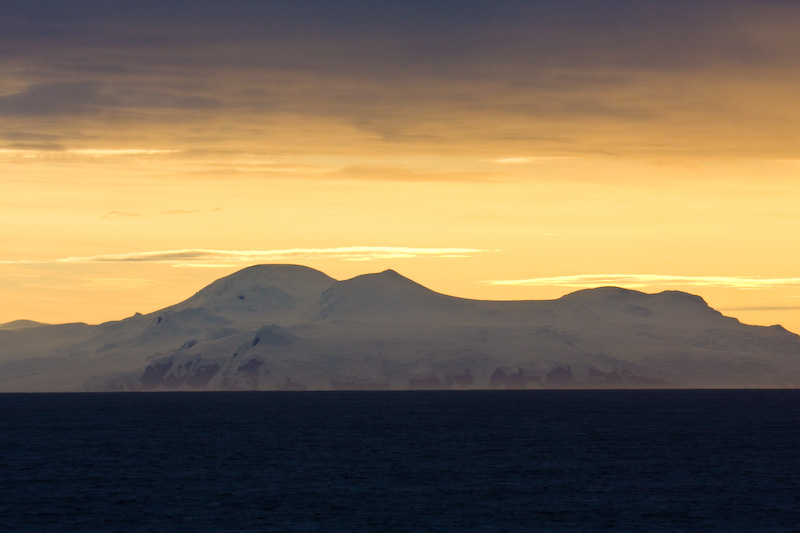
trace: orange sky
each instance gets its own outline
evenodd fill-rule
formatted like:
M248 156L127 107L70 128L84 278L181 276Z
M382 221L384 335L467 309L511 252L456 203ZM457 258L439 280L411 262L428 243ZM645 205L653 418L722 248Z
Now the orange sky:
M173 7L109 6L93 2L45 9L20 3L0 23L0 299L0 323L23 318L49 322L113 320L172 304L238 268L261 262L299 262L340 278L392 268L437 291L464 297L503 299L553 298L585 286L618 285L652 292L673 288L699 294L716 308L743 321L800 330L800 85L800 8L793 3L655 2L599 11L588 2L487 4L475 2L352 4L336 10L306 3L243 2L234 10L219 2L199 1L186 13Z

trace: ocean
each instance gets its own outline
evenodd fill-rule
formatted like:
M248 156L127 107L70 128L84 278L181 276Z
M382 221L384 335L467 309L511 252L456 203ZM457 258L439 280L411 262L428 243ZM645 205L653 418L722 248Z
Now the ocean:
M298 392L58 394L0 394L0 531L438 531L800 531L800 390L535 391Z

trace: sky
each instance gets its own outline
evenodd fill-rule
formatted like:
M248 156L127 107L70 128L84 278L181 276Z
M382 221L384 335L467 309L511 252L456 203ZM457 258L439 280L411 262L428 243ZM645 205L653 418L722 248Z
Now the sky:
M711 306L748 324L780 324L800 334L800 6L795 2L681 1L244 1L5 1L0 25L0 323L23 318L51 323L113 321L178 303L212 281L251 264L301 263L340 279L391 268L440 293L480 299L550 299L587 287L614 285L645 291L681 290L701 295Z

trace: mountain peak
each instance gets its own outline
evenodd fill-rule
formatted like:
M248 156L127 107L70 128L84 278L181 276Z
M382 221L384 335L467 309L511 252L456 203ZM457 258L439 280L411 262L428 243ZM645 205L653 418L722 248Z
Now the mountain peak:
M669 320L681 323L690 323L707 318L715 319L724 316L719 312L710 307L702 297L682 291L670 290L652 294L619 287L601 287L577 291L564 296L558 300L567 305L578 305L598 311L611 311L618 314L634 316L644 319L650 320L657 316L659 320Z
M388 269L381 272L364 274L339 282L340 285L352 287L359 287L375 289L382 286L385 290L390 287L399 288L410 288L427 292L434 292L422 285L400 274L396 270Z
M305 266L285 264L265 264L248 267L215 281L172 309L176 310L202 307L223 315L242 312L258 317L265 318L276 313L284 313L311 303L326 289L337 281L319 271Z
M700 296L687 292L675 290L668 290L657 293L647 293L635 290L612 286L606 286L579 290L563 296L559 300L590 304L613 301L630 303L634 302L639 303L645 302L650 303L658 302L664 304L709 308L707 302Z
M708 307L707 303L701 296L686 292L677 290L666 290L659 293L653 295L653 296L677 302L697 304Z
M615 300L619 301L626 300L640 299L649 295L640 291L613 286L605 286L603 287L591 288L579 290L562 296L559 300L574 302L591 303L601 301Z
M209 292L222 289L228 290L237 289L247 289L258 286L265 286L293 290L301 290L308 284L316 285L334 283L334 279L319 271L305 266L288 264L262 264L248 267L213 282L198 293Z
M383 281L392 282L398 282L407 283L422 286L410 279L402 275L396 271L392 269L388 269L378 273L368 274L361 276L356 277L364 277L378 279Z
M319 278L323 277L332 281L334 280L322 272L306 266L293 264L260 264L246 267L216 281L212 285L225 281L229 282L233 281L242 282L261 281L269 279L272 280L297 280L311 278Z
M340 318L358 315L370 316L377 311L396 313L409 312L415 309L429 309L451 298L435 292L392 270L390 269L377 273L365 274L333 284L320 296L317 318Z
M10 330L14 331L50 325L43 323L37 322L30 320L26 320L16 320L8 323L0 324L0 330Z

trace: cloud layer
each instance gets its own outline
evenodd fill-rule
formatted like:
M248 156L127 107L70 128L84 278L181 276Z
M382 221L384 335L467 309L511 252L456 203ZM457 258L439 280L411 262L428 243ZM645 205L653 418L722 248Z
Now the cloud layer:
M142 262L168 263L178 267L229 267L262 262L289 261L299 261L315 259L335 259L347 261L368 261L384 259L400 259L420 257L458 258L488 251L479 249L459 248L432 248L355 246L353 247L319 248L299 248L275 250L218 250L196 249L173 250L64 258L59 262L68 263Z
M249 140L257 123L277 124L292 142L315 143L308 129L330 130L331 122L378 138L385 145L423 151L428 144L475 150L480 145L487 158L506 163L532 162L535 158L581 154L658 154L663 157L686 153L798 157L797 143L780 142L799 121L794 92L800 77L795 61L800 48L800 8L789 2L622 2L599 5L589 1L543 2L482 2L475 0L431 2L237 2L236 8L222 1L120 5L94 0L71 3L13 2L0 21L0 47L5 65L0 91L1 139L19 131L74 149L74 139L60 139L65 131L124 139L112 125L123 123L140 136L204 120L227 124L212 134L230 141ZM200 147L210 135L181 127L182 142ZM534 154L529 157L507 157L519 149Z
M800 286L800 278L771 278L747 276L742 277L718 276L684 276L641 274L597 274L595 275L579 275L547 277L513 280L493 280L485 282L494 285L523 286L533 286L544 287L551 286L585 288L590 288L609 285L636 288L651 286L684 286L707 287L721 287L737 289L763 289Z

